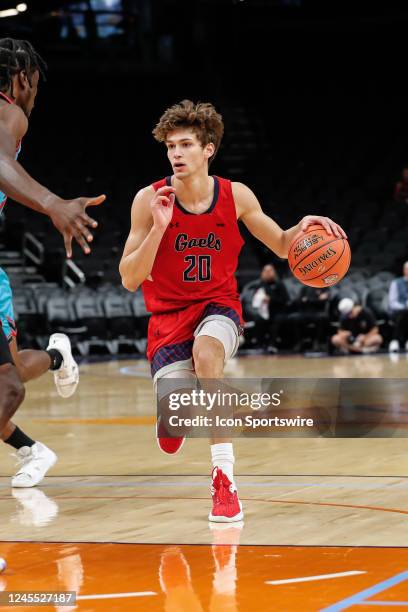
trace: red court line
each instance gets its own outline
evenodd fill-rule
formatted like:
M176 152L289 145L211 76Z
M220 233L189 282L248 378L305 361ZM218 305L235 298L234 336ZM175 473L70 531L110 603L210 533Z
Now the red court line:
M244 498L240 497L241 501L255 502L260 503L289 504L305 505L329 507L334 507L360 509L396 513L408 515L408 510L371 506L352 504L345 504L325 502L313 502L294 500L269 500L249 498ZM143 499L146 500L189 500L203 500L208 501L210 497L182 497L138 496L109 496L105 495L97 496L75 496L53 495L52 498L58 500L89 499L131 500ZM15 499L11 496L0 496L0 499Z

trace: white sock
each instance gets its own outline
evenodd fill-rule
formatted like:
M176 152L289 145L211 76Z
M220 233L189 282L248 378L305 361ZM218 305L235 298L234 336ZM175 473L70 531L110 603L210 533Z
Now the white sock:
M213 467L219 467L223 472L235 486L234 476L233 471L234 462L235 460L233 452L233 447L232 443L220 443L211 445L211 454Z

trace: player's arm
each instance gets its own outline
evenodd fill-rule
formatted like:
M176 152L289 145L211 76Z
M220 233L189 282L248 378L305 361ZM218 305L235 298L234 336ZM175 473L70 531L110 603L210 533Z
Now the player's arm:
M246 226L250 232L271 250L281 258L287 258L289 247L295 236L301 231L305 231L310 225L319 224L323 226L329 234L333 234L337 237L346 237L346 235L340 226L327 217L310 215L305 217L295 226L290 229L284 230L271 218L262 211L260 204L253 192L245 185L241 183L233 182L232 189L237 211L237 216Z
M97 223L86 214L85 210L87 206L101 204L106 196L100 196L96 198L78 198L71 200L65 200L59 197L35 180L28 174L15 158L16 143L22 139L28 128L28 121L22 110L17 105L5 105L1 108L0 119L0 189L9 197L23 205L50 217L55 226L63 236L67 254L70 258L72 251L71 246L72 238L76 239L85 252L90 252L88 242L92 242L92 235L87 226L96 227Z
M150 186L139 191L133 201L131 213L131 229L125 245L119 268L123 286L130 291L135 291L151 273L160 243L172 216L174 201L174 188L165 186L156 191Z
M14 105L3 105L0 117L0 189L8 196L26 206L38 211L46 214L46 204L51 198L56 196L29 176L29 175L15 159L16 147L16 142L20 141L26 133L28 128L28 121L22 110L18 107Z

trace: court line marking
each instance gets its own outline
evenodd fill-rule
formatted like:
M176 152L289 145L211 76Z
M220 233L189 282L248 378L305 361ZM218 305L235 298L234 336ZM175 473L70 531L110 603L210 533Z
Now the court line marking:
M32 421L36 423L59 424L93 425L131 425L140 426L155 425L158 417L152 416L129 416L103 417L72 417L38 418L33 418Z
M343 572L333 573L322 575L309 576L296 578L286 579L279 580L265 581L265 584L275 585L279 585L296 583L312 581L322 580L343 577L368 573L365 571L360 571L354 570Z
M107 599L125 598L129 598L145 596L152 596L158 594L155 592L147 591L145 592L138 592L116 593L101 594L85 595L80 595L76 597L76 600Z
M163 542L141 541L135 542L130 541L94 540L31 540L23 539L19 540L13 539L11 540L2 538L0 542L7 543L41 545L58 545L75 544L80 546L89 544L99 546L103 545L122 546L160 546L164 547L171 546L189 547L205 546L209 548L215 544L199 542ZM408 546L386 545L366 545L332 544L275 544L239 543L237 547L262 547L268 549L284 549L288 548L293 549L303 549L307 548L320 549L346 549L350 551L364 549L372 549L379 550L386 549L399 550L403 551L408 550ZM225 544L216 544L216 546L225 546Z
M386 606L404 606L408 607L408 601L402 602L404 601L398 602L399 601L394 602L390 601L375 601L371 602L367 601L364 601L364 605L375 605Z
M208 478L204 481L191 482L181 481L170 482L166 481L144 481L130 482L126 481L108 482L101 482L97 481L66 483L65 482L49 483L48 482L42 483L41 488L105 488L138 488L149 487L158 488L162 487L166 488L185 487L205 487L208 483ZM341 488L355 490L365 490L387 489L390 491L408 488L408 483L394 483L386 484L364 483L357 484L345 483L309 483L295 482L291 483L287 482L241 482L239 487L258 488L286 488L301 487L297 490L312 488L319 488L336 489ZM8 483L0 484L0 489L10 489L10 484Z
M383 581L365 589L332 605L321 610L320 612L339 612L355 605L366 604L366 599L384 591L405 581L408 580L408 571L404 571L389 578Z
M255 474L235 474L235 477L246 477L255 478L266 477L274 478L297 477L315 477L338 478L342 477L347 478L385 478L408 479L408 475L371 475L339 474L263 474ZM162 473L158 474L146 473L144 474L79 474L57 475L47 475L47 479L56 478L75 478L98 477L103 478L126 477L181 477L185 478L196 477L209 477L208 473L200 474L184 474ZM0 480L3 478L8 479L9 475L0 475Z
M360 509L395 513L408 515L408 510L402 510L400 509L352 504L345 504L325 502L316 502L281 499L270 499L272 500L239 497L243 501L261 503L290 504L328 507ZM92 499L127 500L155 500L163 501L167 500L178 501L208 501L208 497L190 497L168 496L142 496L138 495L124 496L91 495L85 496L69 496L56 494L52 498L58 501L78 499ZM15 499L10 495L8 496L0 496L0 499Z

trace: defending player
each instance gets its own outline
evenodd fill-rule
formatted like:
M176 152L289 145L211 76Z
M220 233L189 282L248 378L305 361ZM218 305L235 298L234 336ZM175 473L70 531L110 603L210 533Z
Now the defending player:
M28 129L28 120L34 105L40 76L44 76L46 65L29 42L7 38L0 40L0 215L8 197L50 217L54 225L63 237L68 258L72 253L72 238L74 238L86 253L90 252L89 244L92 240L92 235L88 228L98 226L86 213L86 207L104 202L105 196L94 198L78 198L71 200L63 200L32 179L17 161L21 148L21 142ZM65 334L52 334L46 351L18 350L16 340L16 327L14 322L11 287L5 271L0 269L0 438L16 449L21 466L18 472L12 479L12 487L27 487L37 485L57 459L55 453L39 442L35 442L11 422L11 418L23 400L25 391L22 383L37 378L48 370L53 370L58 393L63 397L70 397L75 390L79 379L78 368L72 356L70 342Z
M165 143L174 174L138 191L132 206L130 234L126 243L120 266L123 285L132 292L142 285L147 308L152 314L149 325L147 354L150 361L154 382L163 377L219 379L223 377L224 365L236 352L242 321L242 312L235 278L238 256L243 243L236 220L241 220L252 234L280 257L287 258L289 245L296 234L314 223L319 223L336 236L345 236L344 231L327 217L307 216L297 226L285 231L263 212L253 192L243 184L208 175L208 166L217 153L223 134L223 120L212 105L185 100L165 111L153 132L156 140ZM242 507L239 501L233 473L234 457L231 440L213 440L211 451L213 467L212 486L213 507L208 519L219 522L239 521L243 516ZM174 454L181 448L184 438L169 438L159 423L158 444L165 453Z

